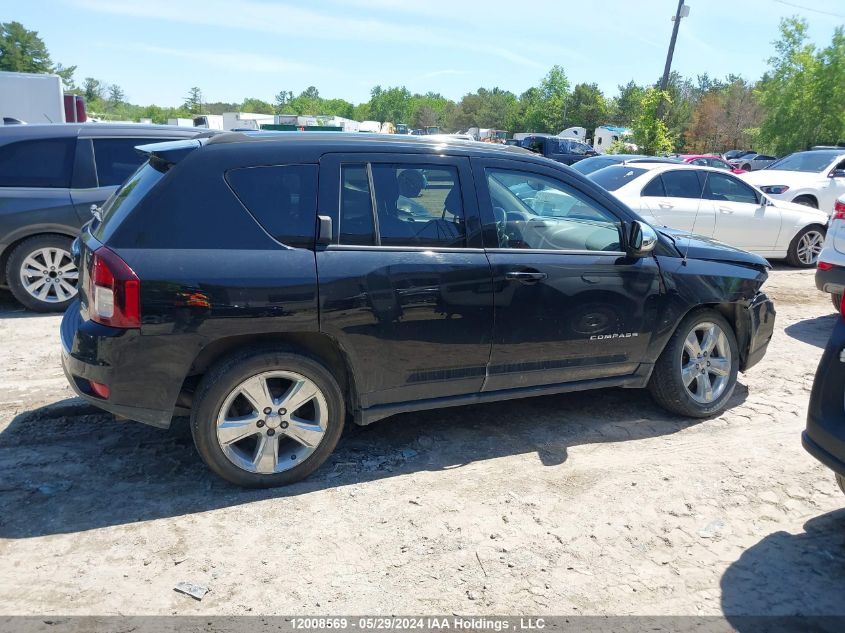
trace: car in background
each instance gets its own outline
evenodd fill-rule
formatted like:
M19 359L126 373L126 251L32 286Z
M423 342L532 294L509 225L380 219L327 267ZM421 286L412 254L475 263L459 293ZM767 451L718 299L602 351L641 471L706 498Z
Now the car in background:
M100 206L145 160L134 146L156 142L192 138L209 130L134 124L50 124L0 127L0 286L9 288L21 304L34 311L62 311L75 299L78 289L78 270L71 257L71 242L77 236L82 225L93 217L91 208Z
M845 194L845 148L834 150L812 150L793 153L769 165L766 169L742 175L742 179L757 187L773 199L789 201L819 209L829 214L833 212L835 202L839 196Z
M836 310L840 310L843 297L845 293L845 194L836 201L827 232L823 248L819 256L815 278L815 282L818 289L831 295L833 304Z
M845 362L845 315L840 315L836 322L816 371L809 403L806 427L801 436L803 447L820 462L832 470L841 490L845 493L845 405Z
M734 175L715 168L676 164L641 163L608 167L589 174L589 178L612 193L650 222L704 236L773 259L786 259L790 265L798 267L814 267L823 244L828 219L826 214L803 206L774 200Z
M88 403L126 418L167 429L174 414L188 413L196 448L209 467L230 482L251 487L277 486L299 480L317 469L332 453L347 419L364 425L399 413L603 387L650 388L656 402L677 415L712 418L730 405L738 375L762 360L774 330L775 309L761 289L770 268L762 257L702 239L687 240L681 252L672 236L658 232L612 196L573 170L525 151L494 144L315 132L264 137L235 134L145 147L151 158L105 205L101 217L85 225L75 249L81 269L80 298L65 311L60 330L63 367L70 386ZM403 173L427 171L429 185L416 199L424 213L403 214Z
M752 153L730 161L728 162L735 167L744 171L754 171L763 169L770 165L778 159L774 156Z
M745 150L735 149L726 151L722 156L726 161L730 161L741 158L743 156L756 153L752 150Z
M679 159L672 157L657 157L635 154L601 154L581 160L573 164L572 168L584 175L587 175L602 168L623 163L627 164L631 164L639 162L674 163L680 163Z
M677 157L683 162L691 165L712 167L729 171L736 174L745 173L746 170L736 167L720 157L713 155L678 155Z
M567 165L571 165L586 158L599 155L596 151L589 145L573 139L542 135L530 135L520 140L520 146L535 153Z

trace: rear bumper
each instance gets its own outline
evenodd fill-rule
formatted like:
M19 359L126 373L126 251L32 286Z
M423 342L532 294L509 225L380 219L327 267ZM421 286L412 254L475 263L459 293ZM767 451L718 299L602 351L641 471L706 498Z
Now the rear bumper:
M834 294L845 294L845 267L835 265L828 270L816 269L815 278L816 287L823 292Z
M845 476L845 364L842 360L845 347L845 321L838 319L824 352L816 373L810 399L806 428L802 435L802 443L807 451L824 464L839 474Z
M124 353L128 348L141 346L139 331L107 327L82 318L77 300L66 311L61 323L62 363L64 372L71 386L78 395L93 405L115 415L161 428L169 428L174 408L148 408L136 405L154 386L144 382L147 377L143 367L133 367L121 360L132 357ZM108 400L98 397L90 387L90 380L109 386L110 391Z
M762 360L773 335L776 312L773 303L766 294L761 292L756 295L748 309L748 342L746 350L741 359L740 370L745 372Z

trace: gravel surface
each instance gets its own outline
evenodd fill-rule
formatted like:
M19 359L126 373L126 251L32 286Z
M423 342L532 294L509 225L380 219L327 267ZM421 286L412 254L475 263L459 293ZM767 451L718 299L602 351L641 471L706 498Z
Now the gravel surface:
M59 364L59 317L26 313L4 292L0 297L0 614L402 614L425 613L532 614L845 614L845 500L830 472L804 452L799 443L814 371L835 318L829 298L814 289L813 272L778 268L765 285L778 310L776 334L764 361L741 378L730 409L716 419L687 421L661 412L644 392L625 390L598 391L402 415L365 428L350 428L331 461L307 481L284 489L246 493L216 478L199 461L184 421L168 431L115 421L72 400ZM180 581L211 590L200 601L173 589Z

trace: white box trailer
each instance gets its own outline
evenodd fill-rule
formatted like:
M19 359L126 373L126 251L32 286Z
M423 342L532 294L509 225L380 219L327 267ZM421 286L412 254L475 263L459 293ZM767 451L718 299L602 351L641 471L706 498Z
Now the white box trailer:
M29 124L49 123L65 123L64 95L61 77L54 74L47 74L8 72L0 72L0 125L4 118L14 119Z
M585 127L576 127L567 128L561 131L557 136L561 138L574 139L586 143L586 137L587 131Z
M274 115L270 114L249 113L237 112L228 112L222 114L223 120L223 129L228 130L259 130L262 124L274 124Z
M632 137L632 131L628 128L613 126L600 126L595 129L593 141L593 147L596 152L601 153L606 153L609 148L614 142L622 140L627 145L635 149L637 147L629 142Z
M220 130L224 129L223 115L200 115L193 118L193 125L196 127Z
M168 125L187 127L194 127L194 122L192 118L179 117L175 118L168 118Z

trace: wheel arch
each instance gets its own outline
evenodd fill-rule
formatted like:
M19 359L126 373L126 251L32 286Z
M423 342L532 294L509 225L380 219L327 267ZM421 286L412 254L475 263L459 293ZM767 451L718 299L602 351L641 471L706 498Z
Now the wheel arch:
M10 241L5 244L0 252L0 286L6 286L8 283L6 277L6 270L9 258L16 247L24 241L33 237L50 236L54 235L62 237L66 237L72 240L77 237L79 231L60 225L27 227L25 232L15 232L8 236Z
M215 364L224 358L248 348L258 349L275 347L302 354L324 364L336 379L342 391L348 411L353 413L360 409L357 387L350 359L338 342L328 335L317 332L302 332L300 333L273 333L238 335L215 340L202 348L191 364L188 374L181 387L176 406L183 409L190 409L193 401L193 394L203 375Z
M814 201L817 209L819 208L819 201L818 197L815 193L808 191L801 191L790 200L790 202L795 203L795 201L801 198L808 198Z

